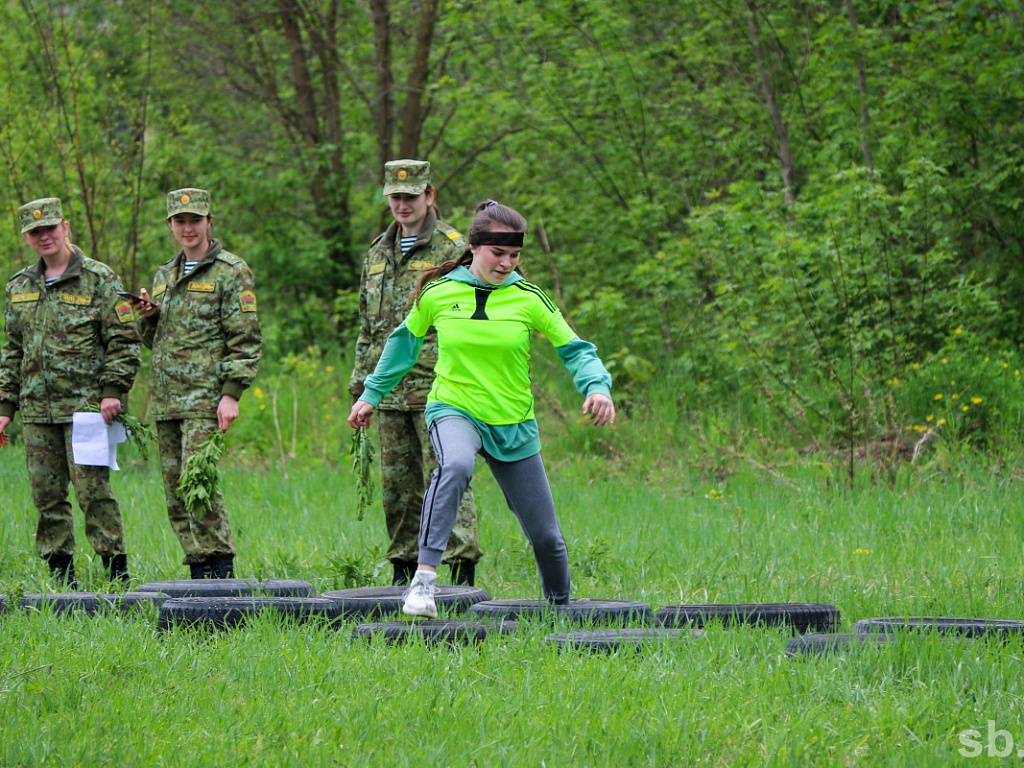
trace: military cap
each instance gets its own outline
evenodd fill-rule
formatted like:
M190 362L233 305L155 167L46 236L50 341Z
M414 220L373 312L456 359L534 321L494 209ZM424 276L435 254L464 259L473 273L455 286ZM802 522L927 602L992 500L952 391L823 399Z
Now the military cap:
M430 164L426 161L404 159L386 162L384 172L384 184L383 193L385 197L394 194L402 194L417 195L422 194L430 183Z
M202 216L210 215L211 201L210 193L206 190L194 188L184 188L167 193L167 218L183 213L192 213Z
M61 200L57 198L43 198L28 203L17 209L21 226L21 232L24 233L36 228L56 225L63 221Z

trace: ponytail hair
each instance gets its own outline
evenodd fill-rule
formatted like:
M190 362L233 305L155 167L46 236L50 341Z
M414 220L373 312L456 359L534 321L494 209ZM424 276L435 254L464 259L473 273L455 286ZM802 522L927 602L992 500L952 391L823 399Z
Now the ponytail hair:
M496 226L504 227L514 232L526 233L528 227L527 220L515 210L492 199L488 199L477 206L470 228L469 239L472 244L475 235L492 230ZM472 263L473 255L469 248L456 259L449 260L431 269L424 271L417 280L410 306L414 303L418 304L423 287L428 283L449 273L460 266L468 266Z

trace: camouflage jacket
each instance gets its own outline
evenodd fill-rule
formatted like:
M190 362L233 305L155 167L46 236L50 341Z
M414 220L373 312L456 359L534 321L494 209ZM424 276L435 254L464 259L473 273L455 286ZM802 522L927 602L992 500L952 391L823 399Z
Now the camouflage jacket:
M45 283L45 263L41 260L17 273L6 285L5 336L0 373L0 415L12 416L19 409L24 423L71 423L74 411L84 411L87 403L98 405L102 398L125 398L134 381L139 365L139 340L134 327L135 316L129 303L116 294L123 289L118 275L105 264L86 257L77 246L72 246L72 257L62 276L48 288Z
M373 372L389 335L405 318L417 279L422 271L463 255L467 247L465 240L455 229L437 219L433 211L428 211L421 233L408 253L403 258L398 237L398 225L395 221L373 243L365 259L362 271L360 297L360 331L356 344L354 369L349 384L349 392L357 396L361 394L366 377ZM380 410L421 411L425 409L427 399L434 377L434 368L437 358L437 335L431 330L424 339L422 352L415 366L379 405Z
M184 253L160 266L154 278L150 297L161 306L156 316L139 319L139 332L144 344L152 350L152 417L157 420L215 417L221 396L226 394L239 399L255 378L263 346L252 273L243 260L223 250L218 240L212 240L208 252L188 276L183 277Z

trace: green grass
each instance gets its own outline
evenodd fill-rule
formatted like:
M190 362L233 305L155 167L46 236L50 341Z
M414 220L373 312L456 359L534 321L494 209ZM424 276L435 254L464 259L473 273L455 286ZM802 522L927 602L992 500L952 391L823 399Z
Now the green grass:
M156 632L154 616L71 618L15 611L0 618L0 765L721 765L937 765L961 762L959 733L977 729L985 758L988 720L1024 745L1022 645L1018 642L944 643L929 637L822 658L785 658L786 632L776 629L711 627L703 637L610 656L558 651L543 638L570 626L531 620L516 635L493 637L478 647L389 646L351 638L351 628L286 624L266 615L241 630ZM662 468L656 479L637 480L620 464L562 450L573 429L551 440L547 459L562 528L569 543L575 596L644 600L653 607L696 602L831 602L841 610L845 632L858 618L889 615L953 615L1024 619L1024 508L1016 475L977 458L940 473L935 466L900 470L892 487L865 482L848 490L820 463L788 467L784 483L761 471L735 467L721 479ZM307 579L321 592L391 575L379 566L385 542L381 512L356 522L354 488L343 456L337 470L295 463L287 474L226 464L225 490L237 539L239 575ZM146 466L129 456L113 479L126 518L132 574L141 582L186 576L180 553L167 525L155 458ZM538 596L531 551L482 463L476 481L485 554L477 579L495 598ZM34 519L20 446L0 452L4 526L0 531L0 591L12 595L48 589L43 564L33 554ZM86 589L107 590L78 519L78 565Z

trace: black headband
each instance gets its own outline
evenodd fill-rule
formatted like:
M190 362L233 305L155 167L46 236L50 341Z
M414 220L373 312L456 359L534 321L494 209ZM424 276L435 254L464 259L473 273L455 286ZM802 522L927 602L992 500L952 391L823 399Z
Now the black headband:
M470 245L489 245L523 247L525 233L521 232L503 232L483 231L470 235Z

